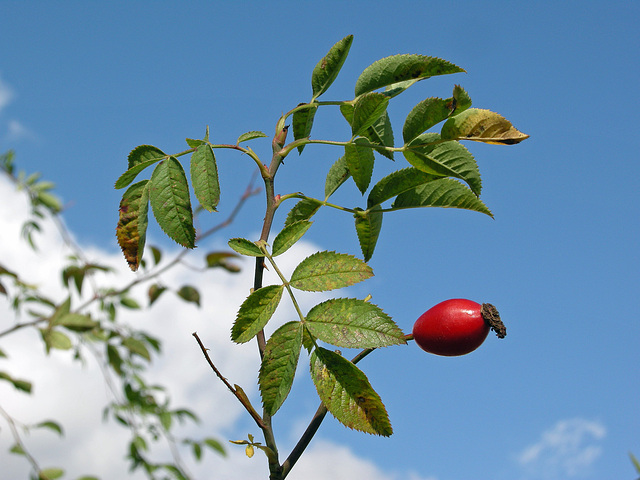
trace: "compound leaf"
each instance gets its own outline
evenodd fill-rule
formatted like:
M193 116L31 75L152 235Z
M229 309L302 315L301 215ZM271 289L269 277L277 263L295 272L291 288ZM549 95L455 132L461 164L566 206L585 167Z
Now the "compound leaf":
M189 248L195 248L195 230L193 226L193 220L188 185L185 173L179 161L173 156L163 161L155 168L150 181L150 202L155 217L163 231L172 239L182 246Z
M417 187L399 195L393 203L392 208L397 209L423 207L437 207L466 209L483 213L493 217L492 213L480 199L469 189L458 181L448 178L440 178Z
M258 332L262 330L274 313L281 299L284 285L271 285L259 289L251 293L243 303L240 308L231 332L231 339L237 343L245 343L252 339Z
M215 211L220 198L220 190L217 167L214 153L210 145L205 143L197 147L191 158L190 173L195 195L203 208L211 212Z
M290 322L283 325L274 332L267 342L259 374L259 384L264 408L269 415L273 416L284 402L290 391L294 378L302 345L303 328L301 322Z
M356 81L355 90L356 96L384 87L396 84L400 82L429 78L433 76L464 72L463 69L445 60L434 57L412 54L402 54L384 58L375 62L365 69Z
M369 261L372 256L378 239L382 224L383 215L381 207L378 205L366 211L361 211L355 214L355 226L363 256L365 262Z
M310 227L312 222L306 220L302 220L290 224L284 227L282 231L278 233L273 242L272 253L274 257L283 253L286 251L299 240Z
M406 343L403 333L391 318L377 306L363 300L346 298L339 298L325 301L313 307L308 313L305 319L305 326L314 337L333 345L346 348L376 348Z
M130 268L134 271L138 270L143 253L146 237L146 232L148 224L149 180L144 180L133 185L128 188L123 195L119 208L119 219L116 230L117 241Z
M346 59L350 49L353 39L353 35L348 35L341 40L334 44L327 54L318 62L313 71L311 81L314 100L326 91L336 78Z
M380 398L371 386L365 374L352 363L338 354L318 346L313 352L310 359L311 375L319 396L321 400L334 417L344 425L350 428L372 434L390 436L393 432L386 410Z
M507 145L516 144L530 137L519 131L506 119L500 115L491 111L482 109L470 108L446 121L442 128L441 133L442 138L448 140L469 140L492 144L503 145Z
M458 178L466 182L478 196L481 191L481 178L477 164L472 154L460 143L456 141L437 142L441 140L437 133L425 133L414 139L403 153L409 163L425 173Z
M309 291L326 291L341 288L355 284L373 276L372 268L361 260L348 254L340 254L335 252L324 251L313 254L305 259L295 268L290 280L290 285L300 290Z

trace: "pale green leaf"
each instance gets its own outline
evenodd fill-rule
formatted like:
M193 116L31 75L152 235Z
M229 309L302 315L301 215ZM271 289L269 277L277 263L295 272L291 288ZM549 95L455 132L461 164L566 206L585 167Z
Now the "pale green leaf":
M61 316L55 320L52 324L62 326L70 330L80 332L87 331L99 326L99 322L93 321L90 315L86 315L77 313L68 313Z
M52 349L67 350L71 349L73 345L69 337L63 333L57 330L47 329L41 329L41 333L46 347L47 353Z
M59 468L47 468L39 471L39 480L54 480L60 478L64 475L64 470Z
M184 300L191 303L195 303L198 306L200 306L200 294L198 290L194 287L189 285L184 285L175 293Z
M411 54L402 54L384 58L375 62L364 70L356 82L355 91L356 96L384 87L407 81L460 72L464 72L463 69L443 59L427 56Z
M355 214L355 227L365 262L369 261L373 254L378 239L382 224L383 214L379 205L365 211L361 211Z
M301 322L290 322L283 325L274 332L267 342L259 374L259 384L264 408L269 415L273 416L284 402L290 391L293 382L302 344L302 334L303 328Z
M336 78L346 59L350 49L353 39L353 35L348 35L336 43L322 59L318 62L313 71L311 83L312 84L313 100L314 100L326 91Z
M258 138L268 137L267 136L266 134L260 131L249 131L239 136L239 137L236 144L238 145L241 143L252 140Z
M403 153L407 161L412 165L425 173L458 178L466 182L478 196L482 189L480 173L476 162L472 154L460 143L456 141L448 141L440 143L440 136L436 133L425 133L415 138Z
M231 332L231 339L237 343L245 343L252 339L258 332L262 330L274 313L281 299L284 285L271 285L259 289L251 293L243 303L239 310Z
M283 253L296 243L306 232L311 226L312 222L305 220L295 222L284 227L282 231L278 233L273 242L272 255L274 257Z
M9 450L9 452L14 454L21 455L25 455L26 452L24 450L22 446L18 443L15 443Z
M209 144L201 144L191 156L190 174L195 196L198 200L204 209L211 212L215 211L220 199L220 188L217 167L214 152Z
M459 182L449 178L442 178L419 186L398 196L392 205L392 209L397 209L423 207L437 207L465 209L475 211L486 214L493 217L492 213L480 199L468 188Z
M393 432L386 410L380 398L371 386L365 374L353 364L338 354L319 347L314 350L310 360L311 375L319 396L322 402L338 421L350 428L372 434L390 436Z
M516 144L530 137L519 131L506 119L500 115L491 111L482 109L470 108L446 121L441 130L442 138L448 140L469 140L492 144L503 145L507 145Z
M373 276L372 268L361 260L348 254L340 254L335 252L324 251L313 254L302 261L295 269L290 280L290 285L295 288L306 291L326 291L341 288L355 284Z
M383 312L379 307L363 300L346 298L339 298L325 301L313 307L308 313L305 319L305 326L314 337L329 344L345 348L376 348L394 345L405 344L404 334L388 315Z
M185 173L179 161L173 156L161 162L155 169L150 180L150 202L155 217L163 231L172 239L182 246L189 248L195 248L195 230L193 226L193 220L188 185Z
M38 428L45 428L51 430L55 432L59 435L62 436L63 434L63 430L62 426L58 423L54 421L50 420L46 421L43 421L34 426Z
M288 213L285 222L285 226L289 225L295 222L303 220L307 220L313 216L320 208L322 205L318 200L309 198L307 199L303 199L296 203L292 209Z
M242 255L258 257L264 256L263 252L260 249L255 243L243 238L233 238L228 241L228 246L238 253Z
M149 362L151 361L151 357L149 352L146 346L142 341L132 337L128 337L123 339L122 344L131 354L137 355L145 359Z
M31 393L32 387L32 383L26 380L14 378L6 372L0 370L0 380L4 380L10 382L16 389L27 393Z

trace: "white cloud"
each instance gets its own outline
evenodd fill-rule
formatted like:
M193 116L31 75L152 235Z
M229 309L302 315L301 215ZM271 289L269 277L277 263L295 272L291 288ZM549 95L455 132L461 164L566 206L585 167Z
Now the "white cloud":
M8 84L2 80L2 77L0 77L0 114L4 108L10 103L14 95L12 90Z
M532 478L562 478L580 476L585 474L602 453L600 442L606 435L606 428L601 422L578 418L558 421L552 428L545 431L537 442L529 446L517 455L517 461Z
M235 399L217 379L207 365L192 335L195 330L209 350L215 364L231 383L241 384L256 406L260 404L256 384L257 350L254 343L238 346L229 341L230 329L238 307L248 293L252 280L252 262L246 261L241 274L233 275L214 270L195 277L192 270L175 268L162 278L166 285L176 287L188 283L197 285L203 297L202 308L184 303L167 291L150 310L123 312L123 320L162 339L164 355L156 360L149 374L149 379L167 386L171 393L173 406L194 409L203 421L202 425L185 427L185 432L194 437L212 436L221 440L246 438L248 431L258 436L259 430L246 420L246 415ZM102 423L102 408L110 399L110 393L102 380L97 362L89 356L85 368L72 361L70 352L53 351L46 357L36 331L25 330L0 339L0 346L8 355L9 359L0 359L0 369L34 382L34 395L17 392L5 382L0 382L0 403L9 413L25 423L53 419L62 422L66 435L60 440L50 431L36 431L26 438L30 449L44 466L65 466L68 479L93 473L102 478L145 478L141 475L129 476L124 458L127 431L111 422ZM0 225L3 231L0 246L0 264L17 272L27 280L39 284L50 297L61 300L66 293L60 286L59 272L68 251L58 237L54 226L45 222L35 241L42 248L40 254L33 253L20 238L20 229L29 209L22 195L18 195L6 179L0 176ZM314 442L293 470L289 478L311 480L365 478L376 480L421 480L416 474L403 472L384 472L371 461L360 458L347 448L325 440ZM266 477L266 460L259 451L252 459L245 457L243 448L228 444L229 457L225 459L207 451L202 464L192 464L190 454L184 455L195 478L237 479ZM96 281L111 285L124 285L134 278L119 252L107 252L87 246L84 251L90 259L113 266L118 272L107 279L97 277ZM1 428L0 433L3 478L27 478L28 465L22 457L5 453L13 442L7 428ZM288 275L299 261L316 250L310 243L299 242L291 254L282 257L280 268ZM12 325L14 316L4 298L0 295L0 332ZM283 302L270 329L293 318L295 314L290 302ZM325 298L310 294L298 298L304 311ZM131 293L137 298L144 299L145 285ZM266 283L275 282L274 272L267 272ZM5 427L4 422L0 417L0 427Z
M16 120L9 120L7 127L7 131L5 135L3 140L7 142L13 142L24 139L28 140L32 140L36 138L34 133L25 126L20 122Z

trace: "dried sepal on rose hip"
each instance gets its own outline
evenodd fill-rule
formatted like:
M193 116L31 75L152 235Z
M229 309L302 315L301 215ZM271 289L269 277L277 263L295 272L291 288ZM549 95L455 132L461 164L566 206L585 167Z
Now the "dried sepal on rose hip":
M445 356L456 356L468 354L478 348L485 340L490 330L494 330L499 338L504 338L506 334L506 328L502 322L496 308L489 303L481 304L467 299L451 299L442 302L429 309L418 318L413 327L413 338L422 349L433 354Z

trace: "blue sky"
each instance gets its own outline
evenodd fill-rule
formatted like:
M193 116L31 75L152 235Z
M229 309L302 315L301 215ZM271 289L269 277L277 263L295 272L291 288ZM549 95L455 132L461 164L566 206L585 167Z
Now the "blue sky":
M479 351L459 359L427 356L414 345L377 352L361 364L388 407L395 433L389 440L350 432L331 418L322 425L317 440L342 447L394 478L475 479L635 478L626 452L640 453L638 314L639 259L638 188L634 173L638 149L637 94L640 5L636 2L396 2L392 5L373 2L70 2L0 1L0 151L15 149L19 166L53 181L68 207L64 220L85 247L117 254L114 232L120 193L112 185L126 167L127 153L138 144L153 144L167 152L183 151L186 137L199 138L209 124L212 140L230 144L248 129L272 133L279 115L311 97L310 72L331 45L349 33L355 36L350 55L326 99L352 99L355 79L374 60L397 53L417 53L442 57L466 69L467 73L422 81L390 104L397 138L405 116L414 104L430 96L448 97L454 84L462 84L477 106L501 113L532 138L514 147L470 145L483 177L483 198L496 220L471 212L447 210L402 211L386 217L372 266L377 276L356 289L356 295L368 294L408 332L417 316L443 299L461 297L497 305L510 332L503 342L491 336ZM302 156L291 155L279 173L278 194L298 191L321 196L324 174L341 153L329 147L308 147ZM328 212L321 215L305 238L321 248L359 254L351 217ZM218 157L223 193L221 215L230 210L253 172L248 159L223 151ZM276 424L284 432L297 429L316 400L306 374L300 376L298 389ZM263 215L262 198L257 196L224 235L256 237ZM327 110L314 126L314 138L343 139L349 135L335 110ZM358 191L351 186L338 198L350 206L362 206ZM268 160L271 142L256 140L251 148ZM379 158L375 178L396 167ZM241 420L227 431L242 431L250 425ZM173 248L155 229L154 242Z

